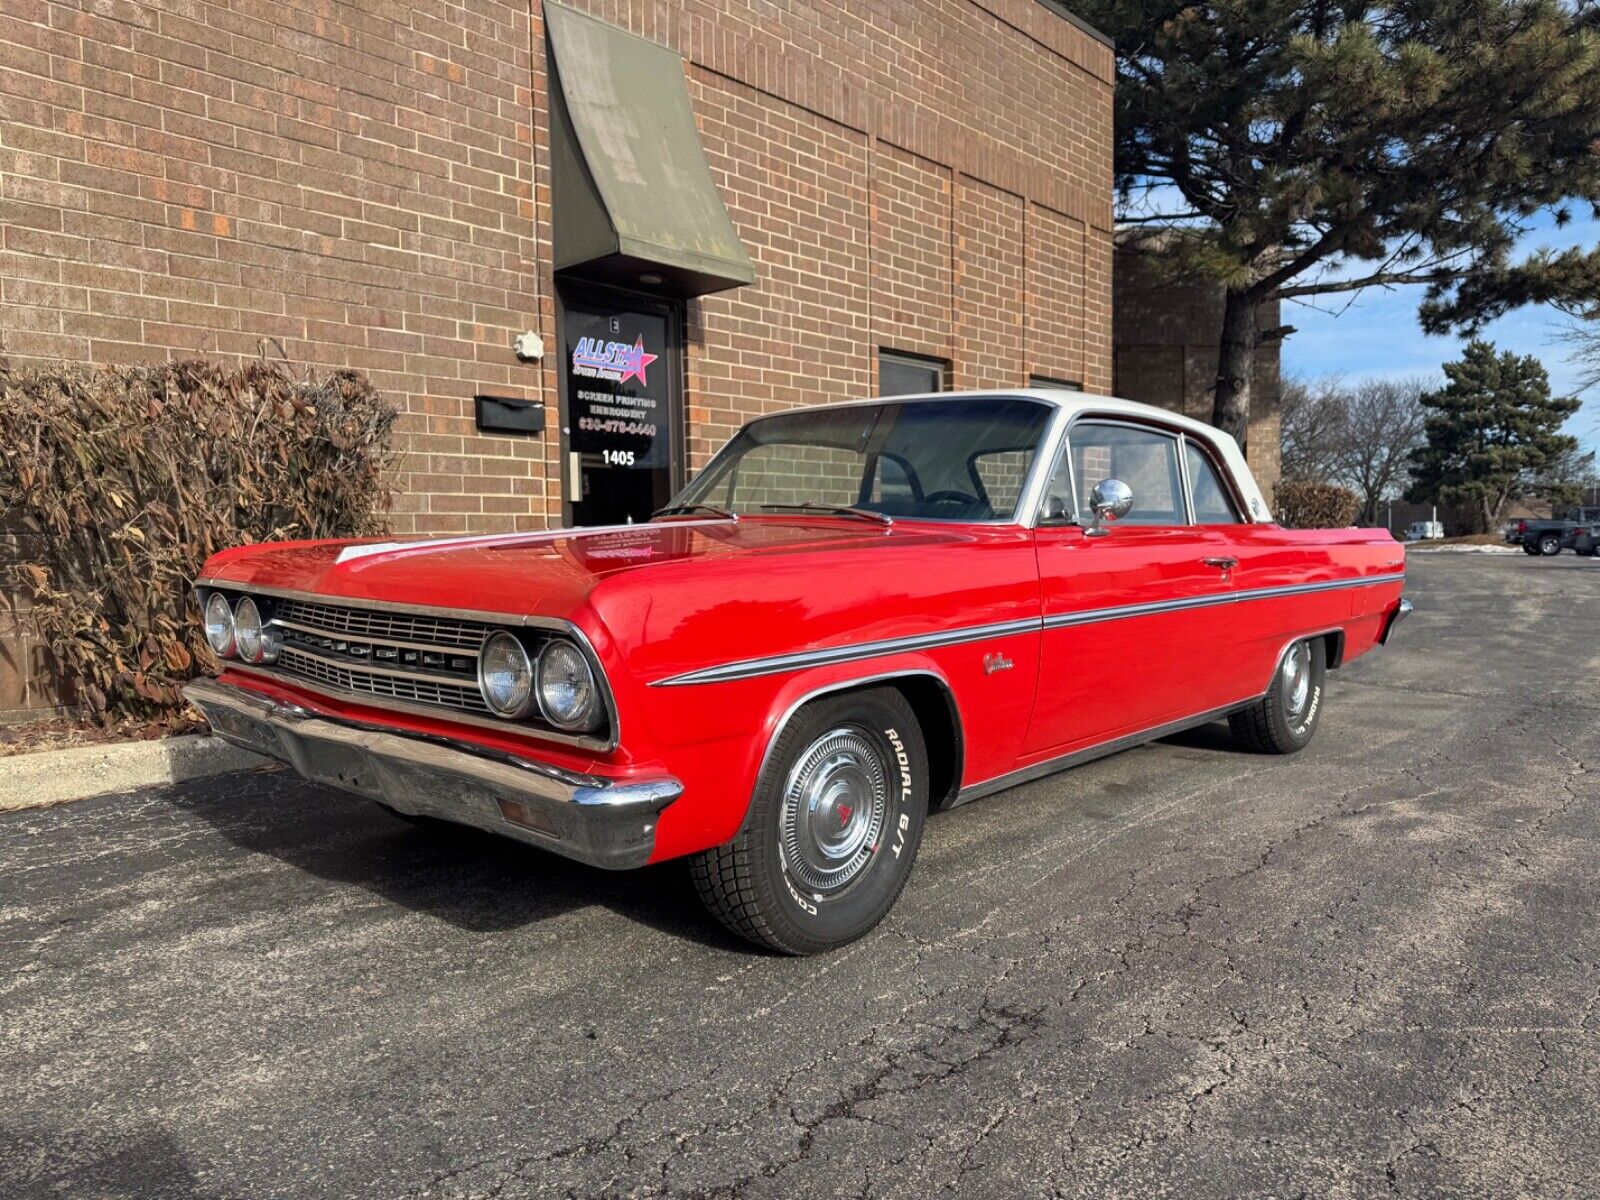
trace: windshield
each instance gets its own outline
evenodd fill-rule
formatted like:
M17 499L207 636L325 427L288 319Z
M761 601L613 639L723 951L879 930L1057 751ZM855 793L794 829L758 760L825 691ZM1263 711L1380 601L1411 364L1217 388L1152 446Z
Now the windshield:
M970 400L909 401L828 409L800 409L750 423L668 507L709 506L741 514L778 512L812 506L851 507L895 517L959 521L1012 520L1031 464L1053 410L1046 404L1022 398L985 398Z

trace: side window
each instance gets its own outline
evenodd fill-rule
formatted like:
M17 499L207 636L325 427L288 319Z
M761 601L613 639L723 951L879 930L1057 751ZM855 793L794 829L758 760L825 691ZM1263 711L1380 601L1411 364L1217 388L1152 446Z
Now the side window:
M1239 518L1216 467L1210 458L1193 443L1185 441L1186 462L1191 486L1192 506L1196 523L1210 525L1239 523Z
M1086 516L1090 511L1089 494L1098 482L1113 477L1127 484L1133 493L1133 506L1119 524L1178 525L1187 523L1177 456L1177 439L1166 434L1125 426L1101 425L1085 422L1074 427L1069 436L1071 457L1078 490L1078 511ZM1051 495L1055 494L1056 483L1052 483Z

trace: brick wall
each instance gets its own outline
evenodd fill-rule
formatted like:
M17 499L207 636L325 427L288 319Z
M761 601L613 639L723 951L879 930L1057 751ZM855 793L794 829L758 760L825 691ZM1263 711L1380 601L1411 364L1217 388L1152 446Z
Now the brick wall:
M1204 420L1210 420L1212 391L1216 380L1222 313L1221 287L1208 284L1175 284L1151 278L1132 252L1120 251L1115 260L1116 281L1113 332L1116 395L1161 406ZM1249 464L1269 501L1280 474L1280 343L1273 343L1258 350L1246 451ZM1263 328L1279 324L1276 304L1261 313Z
M561 516L556 362L519 364L510 341L526 328L557 344L551 256L547 65L540 0L426 0L380 4L314 0L9 0L0 9L0 337L10 357L115 363L201 354L227 358L267 353L319 368L359 367L401 408L396 532L494 531L554 524ZM1037 0L802 0L782 7L749 0L572 0L577 8L678 51L714 177L757 269L756 284L689 304L686 382L689 467L698 467L748 414L871 393L880 346L950 359L954 385L1020 384L1034 372L1111 388L1111 50ZM481 435L473 427L472 395L487 390L542 402L550 434L532 440Z

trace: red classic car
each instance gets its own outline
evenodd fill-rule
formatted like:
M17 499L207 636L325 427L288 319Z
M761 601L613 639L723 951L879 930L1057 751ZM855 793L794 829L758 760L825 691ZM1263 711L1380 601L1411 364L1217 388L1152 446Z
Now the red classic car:
M477 825L598 866L620 869L690 855L694 881L713 914L739 934L791 954L824 951L862 935L886 914L907 881L928 814L1196 724L1226 717L1241 743L1258 752L1293 753L1310 742L1322 713L1326 673L1385 641L1404 613L1402 548L1383 530L1290 531L1275 525L1234 440L1212 428L1148 406L1066 392L1026 391L899 398L790 411L753 420L648 525L394 542L296 542L243 547L213 556L196 586L209 640L225 669L187 691L221 737L290 763L306 778L370 797L401 814Z

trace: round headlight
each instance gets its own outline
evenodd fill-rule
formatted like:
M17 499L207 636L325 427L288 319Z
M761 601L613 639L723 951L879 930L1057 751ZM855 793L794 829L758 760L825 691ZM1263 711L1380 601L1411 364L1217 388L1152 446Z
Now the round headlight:
M533 672L529 656L519 640L507 632L497 631L486 640L479 653L478 676L481 694L492 711L502 718L513 719L525 716L532 706Z
M587 659L577 646L564 638L553 638L543 647L538 660L538 693L541 709L546 719L561 729L574 730L592 727L599 712L598 689Z
M211 649L221 658L231 657L235 653L236 645L234 615L224 594L214 591L209 597L204 608L204 621L206 637Z
M249 597L243 597L234 609L234 630L239 656L246 662L254 664L269 664L278 658L281 647L276 631L266 625L254 600Z

